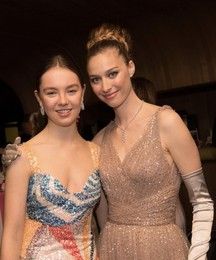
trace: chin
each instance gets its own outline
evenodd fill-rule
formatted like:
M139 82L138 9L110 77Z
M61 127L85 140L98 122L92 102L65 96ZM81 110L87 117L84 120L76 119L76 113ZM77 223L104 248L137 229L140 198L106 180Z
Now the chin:
M123 102L118 99L117 99L113 98L115 99L109 100L101 99L101 101L110 107L114 109L120 106Z
M74 124L60 124L57 126L63 129L71 128Z
M76 123L76 118L75 120L65 121L61 120L60 122L59 120L57 121L58 120L52 122L57 126L64 127L69 127Z
M110 107L114 109L116 109L121 106L124 102L124 100L116 100L114 101L113 99L113 102L106 102L106 104Z

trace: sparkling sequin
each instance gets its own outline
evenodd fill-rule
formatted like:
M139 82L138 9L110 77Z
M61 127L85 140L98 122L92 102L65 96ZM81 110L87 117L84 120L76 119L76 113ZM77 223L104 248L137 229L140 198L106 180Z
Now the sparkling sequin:
M101 149L100 168L102 184L108 199L109 205L109 212L108 221L102 232L100 239L100 260L119 260L123 259L134 260L186 260L188 253L188 242L185 236L178 226L174 224L175 218L176 204L180 183L180 177L175 166L171 167L168 163L164 155L164 151L161 144L158 128L158 112L168 107L163 107L156 112L149 121L145 128L142 136L137 141L130 150L122 163L113 144L112 145L110 134L114 126L112 122L107 126Z
M100 197L100 193L101 187L99 173L97 169L91 173L84 187L81 192L69 193L60 181L49 174L40 171L35 157L29 151L28 156L33 172L29 180L27 198L27 217L25 223L21 255L21 259L50 260L96 260L96 250L93 236L91 230L91 222L93 209ZM95 150L96 146L92 144L91 149ZM93 159L95 161L95 151Z

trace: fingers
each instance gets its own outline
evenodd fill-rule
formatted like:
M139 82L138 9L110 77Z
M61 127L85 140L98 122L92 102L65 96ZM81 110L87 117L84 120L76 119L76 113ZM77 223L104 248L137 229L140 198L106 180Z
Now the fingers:
M20 151L18 146L21 142L21 138L19 137L17 137L14 142L13 144L8 144L6 147L2 156L2 164L7 168L17 157L21 155L21 151Z
M21 151L19 150L18 145L22 144L21 143L21 137L17 136L19 137L16 137L14 143L16 146L17 156L14 158L16 159L18 155L19 157L21 155Z
M14 144L18 145L21 144L21 136L20 138L19 136L15 138Z
M5 152L2 156L2 162L5 167L8 167L12 162L13 161L19 156L18 152L15 150L5 150Z

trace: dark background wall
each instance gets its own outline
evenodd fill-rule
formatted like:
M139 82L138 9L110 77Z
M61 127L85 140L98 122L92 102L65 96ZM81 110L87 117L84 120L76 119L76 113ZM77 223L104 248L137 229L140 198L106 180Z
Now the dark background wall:
M109 22L118 23L128 28L134 39L134 55L136 63L136 75L145 77L151 80L159 93L166 93L172 91L172 97L162 94L159 102L169 104L178 110L185 110L190 114L196 114L200 129L200 138L205 140L209 134L216 112L214 101L216 97L215 91L216 73L216 50L215 46L216 38L216 1L188 0L184 1L174 0L156 0L152 1L146 0L140 1L136 0L127 4L123 1L76 1L72 0L54 1L49 0L27 1L10 0L0 2L0 79L13 90L19 99L24 113L30 113L36 110L37 106L33 95L35 74L38 66L43 58L54 49L67 50L80 64L85 71L85 44L89 30L103 22ZM88 87L86 98L87 105L91 105L98 101ZM191 86L195 86L203 84L202 90L196 93L190 93ZM177 90L185 87L189 89L188 95L181 95ZM210 85L210 92L205 91Z
M37 105L34 99L33 94L35 73L42 58L54 49L64 49L71 53L75 59L80 63L85 71L85 44L89 30L102 22L109 22L118 23L128 28L134 38L134 55L136 63L136 75L146 77L154 83L158 92L193 86L199 84L203 84L204 88L210 84L216 82L216 50L215 46L216 38L216 1L188 0L184 1L174 0L134 1L128 4L123 1L70 1L53 1L49 0L27 1L10 0L0 2L0 79L11 88L20 100L24 113L31 113L37 109ZM170 104L178 110L186 110L190 113L197 114L199 124L203 126L200 131L201 139L205 140L212 126L216 110L214 103L216 97L215 90L215 84L211 84L212 90L209 95L202 91L198 94L190 96L182 96L178 99L178 93L170 99L165 98L160 101ZM86 100L87 104L94 104L97 100L88 88Z
M111 0L107 1L99 0L63 0L59 1L49 0L0 0L0 7L0 113L0 135L6 123L13 121L22 121L25 114L30 113L37 110L37 105L33 95L35 74L42 59L55 49L69 51L85 72L85 43L87 39L89 30L103 22L117 23L128 28L132 35L134 42L134 56L136 64L136 76L144 76L153 82L157 91L159 104L168 104L178 111L187 114L198 129L199 135L203 146L213 127L213 123L216 115L216 0L134 0L127 4L125 0ZM101 127L112 117L110 110L100 105L88 86L85 100L87 109L83 116L81 123L87 126L95 124L95 119ZM207 175L211 193L215 196L215 161L211 162L204 162L204 166L207 170Z

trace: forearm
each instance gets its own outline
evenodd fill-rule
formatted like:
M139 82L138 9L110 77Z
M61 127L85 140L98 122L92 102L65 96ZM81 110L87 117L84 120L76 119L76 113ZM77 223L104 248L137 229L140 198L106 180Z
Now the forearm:
M16 234L10 235L8 235L3 233L1 248L1 255L0 259L3 260L19 260L20 258L21 242L19 238L21 236L14 235Z
M5 208L4 221L2 238L1 251L1 260L15 260L20 259L22 245L23 239L25 220L25 210L22 211L21 207L19 207L22 213L20 214L14 214L16 213L11 211L9 215L7 201L7 195L6 197L5 204Z
M203 260L207 259L206 257L209 247L209 243L211 236L211 231L214 211L213 202L209 194L202 171L202 168L196 171L183 177L184 182L188 191L189 197L193 207L193 217L192 232L191 245L189 253L188 260Z

